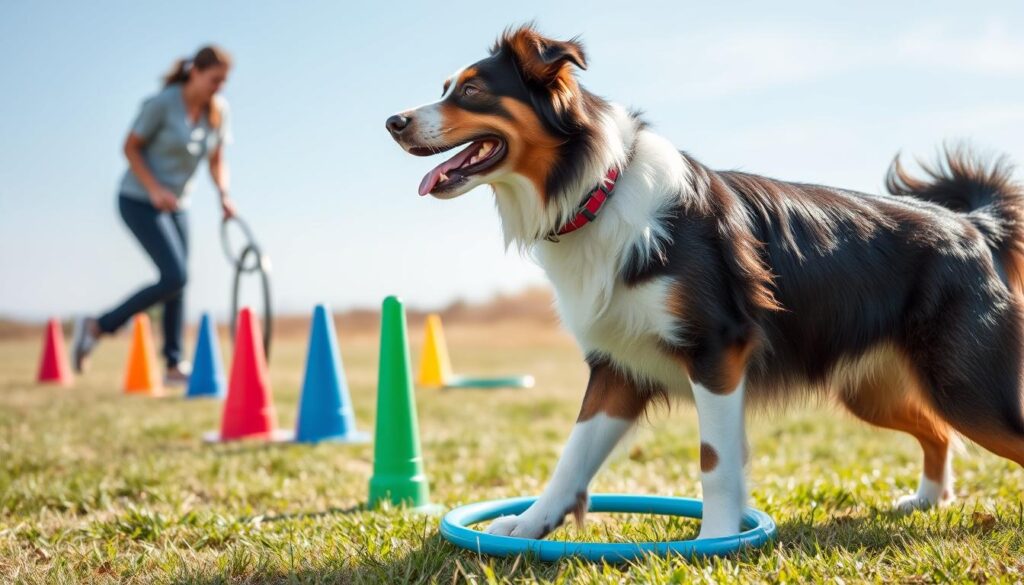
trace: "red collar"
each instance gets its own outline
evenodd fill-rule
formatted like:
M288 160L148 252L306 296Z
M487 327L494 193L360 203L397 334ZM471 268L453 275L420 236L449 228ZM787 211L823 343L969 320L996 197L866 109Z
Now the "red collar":
M585 197L578 207L576 214L558 230L548 235L546 239L553 242L559 241L558 237L572 232L595 220L597 214L613 194L619 174L618 169L612 168L607 173L604 180Z

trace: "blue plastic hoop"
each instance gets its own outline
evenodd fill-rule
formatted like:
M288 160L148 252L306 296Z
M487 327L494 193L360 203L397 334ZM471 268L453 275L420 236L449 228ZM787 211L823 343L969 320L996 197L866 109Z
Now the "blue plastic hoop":
M727 555L743 549L760 547L772 540L777 530L774 520L764 512L748 507L742 518L743 531L736 535L711 539L658 542L614 543L551 541L485 534L467 527L473 524L505 515L518 514L526 510L537 498L522 497L470 504L452 510L443 517L439 530L443 537L457 546L476 552L493 556L532 555L542 561L549 562L572 556L585 558L592 561L625 562L650 554L662 556L675 555L690 557ZM700 518L702 514L702 500L655 495L595 494L590 497L589 511L667 515Z
M490 377L454 376L444 384L444 389L524 389L533 388L535 384L535 378L531 375L516 375L512 376Z

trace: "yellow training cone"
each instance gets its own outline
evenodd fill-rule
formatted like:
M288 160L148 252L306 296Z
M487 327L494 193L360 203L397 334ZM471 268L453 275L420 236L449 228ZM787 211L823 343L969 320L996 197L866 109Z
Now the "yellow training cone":
M420 364L418 383L421 387L430 388L444 388L452 378L452 370L440 318L437 314L429 314L426 320L425 335Z
M124 383L124 393L131 394L158 395L163 390L159 375L150 330L150 324L148 316L144 313L139 313L134 320L132 339L125 372Z

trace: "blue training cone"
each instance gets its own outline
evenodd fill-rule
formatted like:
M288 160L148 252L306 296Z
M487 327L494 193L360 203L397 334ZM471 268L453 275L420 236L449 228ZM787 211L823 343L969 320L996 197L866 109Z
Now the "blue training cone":
M302 387L295 441L299 442L312 443L327 441L354 443L368 442L370 436L356 430L355 417L338 348L333 320L327 307L321 304L316 306L313 315L304 382Z
M203 313L199 327L197 343L193 358L193 367L189 380L186 398L213 398L222 399L225 395L225 378L216 331L208 313Z

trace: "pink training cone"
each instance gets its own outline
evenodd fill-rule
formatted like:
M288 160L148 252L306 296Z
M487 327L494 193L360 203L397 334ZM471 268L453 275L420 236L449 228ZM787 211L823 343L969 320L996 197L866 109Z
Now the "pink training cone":
M223 412L221 430L217 439L223 441L243 439L278 439L281 434L277 429L277 421L258 320L254 317L250 308L246 307L239 312L234 351L227 397Z
M44 337L44 344L37 376L37 382L42 383L70 386L73 381L64 345L63 332L60 322L53 318L48 321Z

